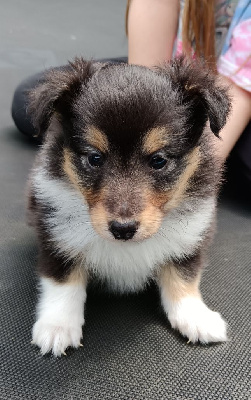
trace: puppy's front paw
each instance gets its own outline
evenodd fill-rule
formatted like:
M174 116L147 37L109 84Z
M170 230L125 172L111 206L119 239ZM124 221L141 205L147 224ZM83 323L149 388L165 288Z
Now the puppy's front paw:
M82 337L82 325L72 325L64 323L52 323L45 320L41 318L34 324L32 334L32 344L39 346L43 355L51 351L56 356L60 356L65 353L66 348L70 346L77 348L77 347L81 346L80 341Z
M188 337L189 341L194 343L198 341L202 343L217 342L222 342L227 340L227 326L220 314L211 310L204 304L202 300L195 298L187 297L174 304L169 310L168 317L172 327L179 330L182 335Z

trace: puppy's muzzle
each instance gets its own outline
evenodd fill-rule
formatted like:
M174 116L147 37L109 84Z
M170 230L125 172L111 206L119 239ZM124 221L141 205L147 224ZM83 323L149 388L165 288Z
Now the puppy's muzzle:
M121 223L117 221L112 221L109 226L109 229L110 231L113 235L115 239L122 240L127 240L132 239L136 232L139 224L135 221L125 223Z

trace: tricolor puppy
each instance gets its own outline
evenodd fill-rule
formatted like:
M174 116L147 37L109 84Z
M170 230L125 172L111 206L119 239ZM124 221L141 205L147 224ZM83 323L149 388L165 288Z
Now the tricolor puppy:
M77 59L66 68L49 71L40 85L32 91L30 109L35 127L45 138L30 179L29 208L39 241L38 269L41 293L37 313L37 320L33 328L33 342L40 347L43 354L51 351L59 357L68 346L79 347L82 336L87 283L91 279L98 279L107 283L112 290L119 292L130 292L142 290L150 280L155 280L159 287L163 308L173 328L177 329L192 342L217 342L226 340L226 325L219 313L211 311L204 303L199 290L200 276L214 224L217 192L221 168L214 151L214 143L226 120L230 107L226 92L208 71L180 59L154 70L145 67L121 64L117 65L97 63Z

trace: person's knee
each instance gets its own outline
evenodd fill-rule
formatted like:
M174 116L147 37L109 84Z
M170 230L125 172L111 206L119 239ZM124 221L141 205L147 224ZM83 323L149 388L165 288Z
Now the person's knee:
M16 126L21 132L30 137L32 137L35 135L35 131L31 121L31 117L27 114L28 98L28 92L38 84L43 78L43 73L38 73L21 82L16 89L14 93L12 102L11 111L12 117Z

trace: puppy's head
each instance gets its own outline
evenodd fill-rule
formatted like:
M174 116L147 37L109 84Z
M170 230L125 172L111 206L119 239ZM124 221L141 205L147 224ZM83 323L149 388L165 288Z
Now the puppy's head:
M201 143L206 140L204 129L208 120L213 133L218 136L226 121L230 106L226 91L215 83L215 78L206 71L181 59L154 70L139 66L102 64L76 59L74 63L63 69L48 72L43 83L32 92L30 109L35 126L40 134L46 132L46 137L51 144L48 148L48 167L52 174L54 167L61 179L67 179L83 196L88 204L93 227L103 237L113 240L117 239L139 241L149 237L158 231L163 217L169 210L178 206L186 194L191 181L201 166Z

